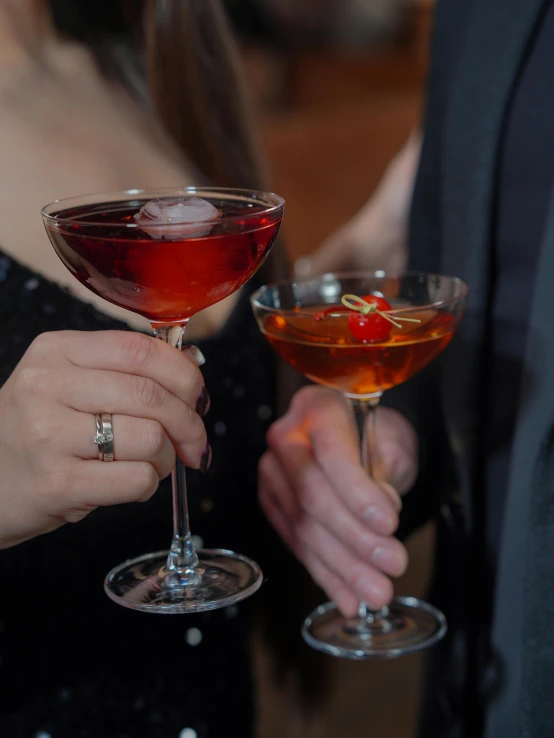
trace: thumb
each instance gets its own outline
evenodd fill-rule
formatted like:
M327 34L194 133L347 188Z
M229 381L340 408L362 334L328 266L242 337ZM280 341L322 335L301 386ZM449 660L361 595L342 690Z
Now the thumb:
M376 436L373 469L375 480L384 488L391 487L395 495L404 494L411 489L416 480L418 472L418 440L415 432L411 424L405 417L395 410L381 406L377 411L376 422Z
M399 493L393 485L382 479L378 478L374 480L385 493L389 498L395 507L398 512L400 512L403 506L402 499Z

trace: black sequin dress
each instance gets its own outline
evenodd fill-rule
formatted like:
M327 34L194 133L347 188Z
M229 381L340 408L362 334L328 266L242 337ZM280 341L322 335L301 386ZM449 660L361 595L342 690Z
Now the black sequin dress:
M167 479L149 503L98 509L81 522L0 552L0 738L247 738L252 734L253 704L247 642L249 603L202 615L165 616L133 612L115 605L103 592L103 578L111 567L130 557L167 548L171 534L170 486ZM256 557L257 508L255 498L257 461L263 450L266 429L272 420L275 377L272 353L256 328L245 293L220 336L200 344L207 361L203 370L213 403L205 424L213 450L213 468L205 475L189 472L189 495L193 532L209 547L227 547ZM0 386L8 377L35 336L42 332L65 329L81 330L126 329L125 325L106 316L0 253Z

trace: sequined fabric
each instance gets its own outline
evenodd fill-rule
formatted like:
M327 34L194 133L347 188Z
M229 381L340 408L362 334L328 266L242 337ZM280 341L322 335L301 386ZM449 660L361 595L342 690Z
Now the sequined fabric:
M167 548L171 533L171 502L167 479L149 503L99 509L84 520L0 553L0 736L11 738L246 738L252 733L253 704L247 648L248 604L203 615L165 616L131 612L112 603L103 592L103 578L111 567L130 557ZM273 416L274 370L271 351L258 332L245 293L219 338L200 344L207 361L203 369L213 404L205 424L213 449L213 466L206 475L189 472L189 495L193 531L206 546L230 548L257 557L256 537L260 527L255 498L257 460L263 451L265 432ZM34 337L42 332L65 329L84 331L127 328L76 299L52 283L31 272L0 252L0 385L6 380Z

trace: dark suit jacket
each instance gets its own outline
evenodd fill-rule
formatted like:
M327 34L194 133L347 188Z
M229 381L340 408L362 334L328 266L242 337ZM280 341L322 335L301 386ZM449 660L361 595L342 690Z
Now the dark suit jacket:
M485 400L486 348L490 339L490 257L498 154L507 105L521 66L545 7L545 0L438 0L421 163L415 189L411 222L411 259L413 268L456 275L470 284L468 309L458 334L440 362L403 387L391 392L388 402L411 416L423 440L422 477L406 502L404 525L409 527L438 512L439 534L434 600L446 611L451 630L441 647L430 654L429 681L421 733L426 738L554 738L554 342L554 203L550 207L529 323L526 363L534 371L524 379L515 434L501 547L494 589L490 578L484 540L484 476L485 462L482 410Z

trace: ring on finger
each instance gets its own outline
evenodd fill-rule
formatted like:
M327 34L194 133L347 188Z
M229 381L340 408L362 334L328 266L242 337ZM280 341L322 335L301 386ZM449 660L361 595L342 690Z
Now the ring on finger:
M114 443L112 416L109 412L95 415L96 429L96 434L94 437L94 441L97 446L99 461L114 461Z

